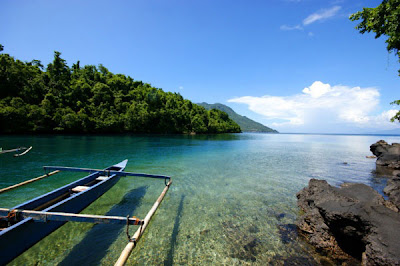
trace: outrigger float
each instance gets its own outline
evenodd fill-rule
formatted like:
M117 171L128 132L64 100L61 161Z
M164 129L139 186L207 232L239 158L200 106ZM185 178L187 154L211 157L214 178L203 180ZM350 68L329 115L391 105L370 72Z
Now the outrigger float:
M15 157L17 157L22 156L29 152L32 148L32 146L28 147L30 148L23 147L19 147L14 149L6 150L2 150L4 149L0 148L0 154L15 152L19 152L23 151L24 152L17 154L12 155Z
M1 193L55 174L61 171L88 172L88 176L43 195L9 209L0 208L0 266L8 263L45 237L69 221L79 222L102 223L126 224L127 228L126 232L128 236L129 242L115 265L124 265L133 249L145 230L152 216L155 212L173 182L169 176L124 172L128 159L117 164L104 169L93 169L55 166L44 166L45 171L54 170L43 176L0 190ZM143 220L135 217L107 216L80 214L79 213L113 186L123 176L132 176L156 178L160 178L165 180L165 188L149 212ZM138 225L139 227L132 237L129 236L129 225Z

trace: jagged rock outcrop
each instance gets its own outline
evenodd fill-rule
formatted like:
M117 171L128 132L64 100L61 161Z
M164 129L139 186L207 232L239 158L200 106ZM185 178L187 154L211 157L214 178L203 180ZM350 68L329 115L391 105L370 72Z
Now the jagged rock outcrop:
M387 185L384 189L384 193L388 196L390 201L399 209L400 209L400 178L392 178L394 179L390 179L387 181Z
M377 172L380 174L385 174L400 175L400 143L396 143L388 144L385 140L380 140L370 146L370 150L377 158L376 164L377 168Z
M355 259L362 261L363 265L400 265L400 214L395 205L386 200L373 189L366 185L345 183L339 188L331 186L324 180L311 179L308 186L297 194L298 204L304 213L299 218L297 223L300 235L304 236L319 251L339 262L350 262Z

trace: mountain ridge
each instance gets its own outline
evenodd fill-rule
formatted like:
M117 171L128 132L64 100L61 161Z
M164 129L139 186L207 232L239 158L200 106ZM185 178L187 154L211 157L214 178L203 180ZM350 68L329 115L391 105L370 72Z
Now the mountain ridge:
M205 102L201 102L203 103L196 103L199 105L203 107L208 110L215 109L222 111L228 114L228 116L240 126L243 132L256 132L275 133L279 133L278 131L268 127L248 118L248 117L237 114L233 109L228 106L225 105L220 103L209 104Z

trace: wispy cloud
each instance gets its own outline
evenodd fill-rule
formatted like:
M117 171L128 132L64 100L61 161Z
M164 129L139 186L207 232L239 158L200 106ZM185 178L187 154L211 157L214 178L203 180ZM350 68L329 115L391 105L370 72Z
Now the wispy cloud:
M298 24L294 26L290 26L285 24L279 27L282 30L288 31L293 30L303 30L305 26L307 26L315 22L325 20L336 15L341 8L341 6L333 6L332 8L326 9L322 9L310 15L303 20L301 25L299 24Z
M178 88L179 90L183 90L185 88L183 86L179 86Z
M333 6L332 8L328 9L324 9L310 15L306 18L303 21L303 25L308 25L313 23L317 21L324 20L331 17L335 16L337 13L341 8L340 6Z
M398 127L398 125L391 123L390 119L398 110L389 110L377 115L372 114L378 110L380 94L376 88L365 88L344 86L340 85L332 86L316 80L311 86L303 89L301 93L286 97L265 95L261 97L247 96L239 97L228 100L228 102L247 104L250 110L265 117L266 121L271 125L279 130L286 131L323 132L335 132L343 130L343 128L358 130L361 128L382 129L389 129Z
M279 28L282 30L290 31L293 30L304 30L302 29L304 28L299 25L291 26L285 25L283 25Z

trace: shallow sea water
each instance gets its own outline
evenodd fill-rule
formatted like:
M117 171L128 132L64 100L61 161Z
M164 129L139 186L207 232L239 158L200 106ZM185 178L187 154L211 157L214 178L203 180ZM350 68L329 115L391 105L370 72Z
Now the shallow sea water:
M173 183L168 193L129 260L128 265L158 264L171 265L250 265L282 265L286 262L299 265L326 263L309 246L296 236L294 224L299 211L296 204L296 193L306 186L310 178L326 179L330 184L337 186L344 182L361 182L372 186L381 192L386 182L385 178L374 176L375 160L366 158L370 153L369 146L382 138L389 142L400 142L400 137L345 135L257 134L245 133L205 136L0 136L0 146L5 149L20 146L33 146L33 150L23 157L15 158L9 153L0 156L0 188L8 186L43 174L42 165L55 165L100 168L128 159L127 171L169 175L173 177ZM113 265L127 243L125 226L84 224L69 222L14 260L10 265ZM81 213L145 217L165 186L163 180L128 177L123 177L116 185ZM84 175L75 173L61 173L0 195L0 207L11 207L71 182ZM130 226L131 235L136 230L135 226Z

